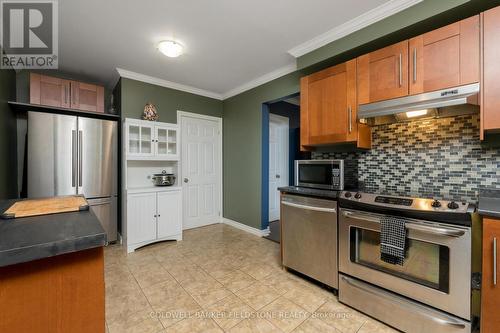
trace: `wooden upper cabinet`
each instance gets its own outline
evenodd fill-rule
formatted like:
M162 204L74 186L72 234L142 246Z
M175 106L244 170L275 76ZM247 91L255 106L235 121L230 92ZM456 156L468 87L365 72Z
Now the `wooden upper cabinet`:
M71 81L71 108L88 111L104 112L104 87L75 81Z
M477 15L466 19L418 36L409 40L409 91L410 95L454 87L479 82L480 74L480 27L479 16Z
M104 87L96 85L62 79L30 72L30 103L56 107L69 108L86 111L104 112Z
M34 73L30 73L30 103L58 107L70 107L70 81L58 78L38 74Z
M356 84L356 61L352 60L302 78L301 83L301 143L303 147L341 143L354 142L361 148L371 148L371 136L365 133L370 130L362 125L362 141L359 140L357 117Z
M366 54L357 58L358 82L358 100L359 104L365 104L390 99L396 98L408 95L408 41L404 41L379 50Z
M482 29L482 71L481 94L481 138L484 138L484 131L500 129L500 37L500 6L481 13Z
M482 269L481 298L481 332L488 333L498 332L498 327L500 327L500 317L497 312L500 307L500 257L499 249L500 247L500 220L484 218L483 222ZM498 267L495 273L494 266Z

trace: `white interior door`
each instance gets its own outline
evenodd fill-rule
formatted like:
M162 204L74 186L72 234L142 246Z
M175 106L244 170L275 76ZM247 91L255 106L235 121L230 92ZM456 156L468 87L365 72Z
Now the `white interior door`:
M221 222L222 210L221 196L222 178L222 142L221 138L222 128L222 120L218 118L181 114L180 118L181 134L181 161L183 197L183 229L188 229Z
M284 186L288 186L289 172L288 173L289 145L288 141L289 127L289 122L288 118L272 114L270 114L269 129L269 222L279 220L280 218L280 196L278 188Z

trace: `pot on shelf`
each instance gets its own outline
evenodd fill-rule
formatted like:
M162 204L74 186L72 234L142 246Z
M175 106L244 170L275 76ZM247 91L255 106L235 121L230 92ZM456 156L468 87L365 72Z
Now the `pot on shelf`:
M174 174L168 173L164 170L159 174L154 174L152 177L153 184L156 186L173 186L175 183L176 177Z

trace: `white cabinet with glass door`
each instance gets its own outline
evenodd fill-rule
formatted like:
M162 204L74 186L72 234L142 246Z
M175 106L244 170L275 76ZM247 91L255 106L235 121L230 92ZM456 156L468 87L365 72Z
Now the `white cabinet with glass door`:
M179 160L178 135L178 126L174 124L163 123L132 119L127 118L124 123L126 156L128 160Z
M166 158L170 160L175 160L179 159L178 147L177 146L178 129L177 125L167 124L157 124L155 127L155 134L156 152L156 156L160 158Z
M138 121L128 119L125 121L126 143L126 150L127 156L146 157L154 157L154 124L146 122Z

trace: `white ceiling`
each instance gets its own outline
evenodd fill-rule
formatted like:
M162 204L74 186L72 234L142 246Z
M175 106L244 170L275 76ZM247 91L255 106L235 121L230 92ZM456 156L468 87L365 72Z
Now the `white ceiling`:
M117 78L116 67L169 82L196 88L209 95L222 98L251 86L253 80L258 82L279 76L294 69L295 61L293 49L304 46L306 50L317 47L328 42L324 37L317 41L319 36L331 30L337 33L354 18L376 12L387 5L415 3L415 0L253 0L249 1L235 0L104 0L59 0L59 62L61 70L89 76L108 85L114 84ZM161 40L173 38L185 45L185 54L175 59L165 57L156 50L156 43Z

